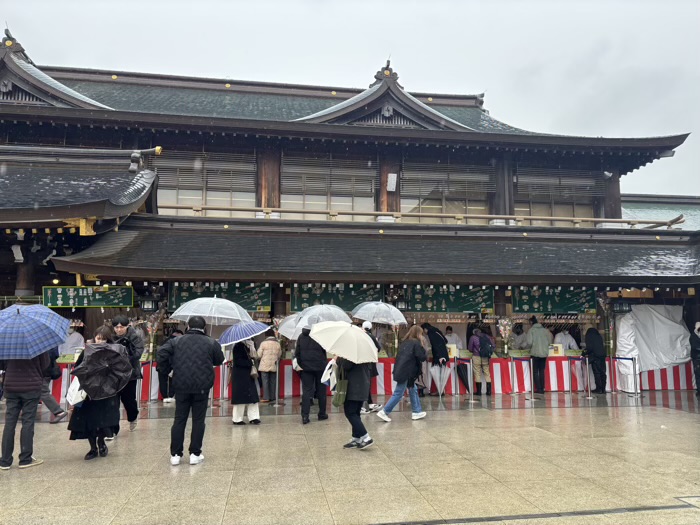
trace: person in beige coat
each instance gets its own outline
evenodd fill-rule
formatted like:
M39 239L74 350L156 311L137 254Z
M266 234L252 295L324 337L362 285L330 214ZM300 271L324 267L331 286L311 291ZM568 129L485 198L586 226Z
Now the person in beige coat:
M260 360L259 369L262 379L262 386L264 397L261 401L261 403L275 402L276 398L277 372L277 364L282 354L280 345L274 335L274 331L271 329L266 332L267 337L260 345L257 350L257 356Z

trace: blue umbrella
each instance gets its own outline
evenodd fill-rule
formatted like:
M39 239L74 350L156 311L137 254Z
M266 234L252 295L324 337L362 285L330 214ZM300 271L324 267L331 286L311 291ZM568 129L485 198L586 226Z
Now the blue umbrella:
M266 324L256 321L243 321L232 326L225 331L220 337L219 342L223 345L236 343L245 340L249 339L266 331L271 327Z
M14 305L0 312L0 359L31 359L63 343L67 337L70 321L62 317L43 305Z

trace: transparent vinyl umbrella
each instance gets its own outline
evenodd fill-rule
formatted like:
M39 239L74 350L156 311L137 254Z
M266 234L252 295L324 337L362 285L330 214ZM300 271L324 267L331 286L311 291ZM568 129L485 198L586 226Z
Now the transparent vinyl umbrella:
M171 318L173 319L187 322L192 316L200 316L204 318L208 325L231 325L243 322L253 322L252 318L244 308L235 302L215 297L209 298L198 298L183 304L172 314Z
M343 321L351 324L351 319L340 307L333 305L315 305L305 309L301 312L285 318L280 325L279 329L279 333L291 340L296 340L299 336L304 328L310 328L314 325L320 322L331 321Z
M373 323L389 325L391 326L406 325L407 322L402 312L393 305L379 301L373 301L369 302L364 302L355 307L351 313L354 318L369 321Z

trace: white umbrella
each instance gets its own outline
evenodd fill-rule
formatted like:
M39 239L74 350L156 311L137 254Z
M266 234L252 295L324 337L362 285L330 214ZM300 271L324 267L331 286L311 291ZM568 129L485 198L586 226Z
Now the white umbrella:
M280 325L280 333L291 340L296 340L301 335L303 328L310 328L317 323L327 321L343 321L351 324L351 319L340 307L333 305L314 305L297 314L296 321L294 325L293 330L285 324L284 333Z
M328 352L336 355L357 364L374 362L378 361L377 349L371 338L360 328L344 321L327 321L314 324L311 329L310 337L320 344Z
M352 310L352 316L358 319L366 320L373 323L384 324L393 326L408 324L402 312L390 304L378 301L372 301L370 302L363 302Z
M227 300L214 297L210 298L198 298L183 304L172 314L171 318L174 319L187 322L192 316L202 316L209 325L232 325L244 321L252 322L253 320L244 308L234 302Z

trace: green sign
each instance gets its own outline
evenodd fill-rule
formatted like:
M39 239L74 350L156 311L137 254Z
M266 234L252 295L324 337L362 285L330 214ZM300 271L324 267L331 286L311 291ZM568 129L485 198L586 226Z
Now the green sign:
M554 287L544 288L514 287L512 301L514 313L596 313L596 299L595 290L588 288L583 289L567 287Z
M43 304L48 307L86 308L107 307L133 307L134 297L133 287L120 286L47 286L43 288Z
M181 282L177 283L170 283L169 292L168 309L173 312L184 303L202 297L217 297L235 302L248 311L262 311L269 312L271 308L271 290L268 283L204 282Z
M414 312L429 312L494 313L494 291L492 287L483 287L479 286L473 287L466 286L448 285L446 288L442 286L414 285L408 287L404 293L408 306L408 310Z
M384 289L383 285L339 284L317 284L305 285L300 284L292 287L291 300L291 310L297 312L314 305L323 304L336 305L348 313L362 302L371 301L382 301L384 297Z

